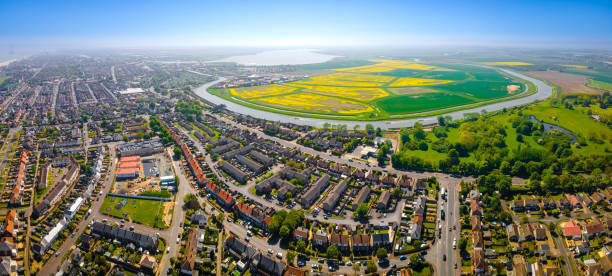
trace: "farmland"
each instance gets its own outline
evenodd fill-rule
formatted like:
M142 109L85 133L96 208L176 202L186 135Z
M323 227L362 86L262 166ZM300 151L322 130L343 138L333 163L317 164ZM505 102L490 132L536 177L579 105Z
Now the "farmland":
M478 65L434 63L426 64L396 60L369 60L374 63L345 68L330 68L328 74L313 76L290 82L248 87L212 89L213 94L240 104L259 109L275 112L310 117L355 119L360 120L373 120L425 115L429 112L447 108L462 108L474 105L484 101L501 100L508 97L516 97L527 89L527 85L524 81L513 78L494 68ZM514 62L495 62L499 66L528 65Z

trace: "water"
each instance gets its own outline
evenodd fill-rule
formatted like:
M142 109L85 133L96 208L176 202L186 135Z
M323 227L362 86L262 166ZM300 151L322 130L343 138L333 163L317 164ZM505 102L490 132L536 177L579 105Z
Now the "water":
M530 115L526 117L534 122L536 122L542 124L544 128L544 133L545 133L551 130L556 129L568 134L572 139L572 143L576 141L576 138L574 134L570 131L564 128L557 125L552 124L544 122L537 120L534 116Z
M255 54L249 55L234 56L212 62L234 62L241 65L252 66L263 66L286 65L309 64L326 62L338 56L323 54L317 52L311 49L295 49L291 50L282 50L266 51Z

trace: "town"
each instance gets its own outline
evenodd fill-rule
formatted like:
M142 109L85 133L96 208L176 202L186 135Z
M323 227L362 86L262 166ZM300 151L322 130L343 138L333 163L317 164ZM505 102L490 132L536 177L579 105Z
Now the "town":
M474 158L461 141L451 147L448 157L435 167L403 156L414 151L428 152L428 147L442 147L435 139L453 134L454 129L490 119L485 116L452 121L441 117L433 124L397 129L383 129L364 122L364 128L327 124L322 127L266 120L232 111L197 94L196 89L223 76L229 80L217 84L217 89L277 83L308 77L292 66L232 66L225 63L175 62L151 55L113 55L90 53L83 55L42 55L19 60L0 68L2 107L0 118L1 149L0 184L2 188L0 250L0 275L355 275L360 274L415 275L606 275L612 272L612 248L609 234L612 229L612 188L609 177L601 171L609 169L610 156L583 166L585 185L541 191L541 186L568 183L559 165L553 179L535 178L532 161L528 165L485 169L480 173L465 173L463 158ZM503 110L498 116L513 116L522 109Z

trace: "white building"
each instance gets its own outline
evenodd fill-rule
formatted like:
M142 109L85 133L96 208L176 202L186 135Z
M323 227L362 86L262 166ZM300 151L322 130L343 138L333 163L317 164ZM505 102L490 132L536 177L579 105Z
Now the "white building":
M83 198L82 197L78 197L72 205L66 210L64 214L66 221L71 221L74 216L78 211L83 202Z

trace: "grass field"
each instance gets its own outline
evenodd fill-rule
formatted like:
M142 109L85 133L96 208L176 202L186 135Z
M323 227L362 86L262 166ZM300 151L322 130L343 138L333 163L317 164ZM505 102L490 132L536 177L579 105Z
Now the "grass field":
M105 199L100 209L103 214L119 218L131 219L133 222L163 229L170 227L162 219L164 211L163 202L151 200L131 199L108 196ZM122 200L126 200L127 204L120 209L115 208ZM124 218L123 214L127 214L128 216Z
M601 81L596 80L592 79L589 79L587 83L587 86L593 88L608 91L612 91L612 83Z
M372 120L416 116L425 112L433 112L440 109L469 105L473 107L480 102L519 96L527 88L524 82L513 78L493 68L474 65L456 64L421 64L409 61L389 60L371 60L372 64L343 68L330 68L332 73L315 76L292 82L268 85L227 89L212 89L211 93L229 100L258 109L287 114L326 118L326 116L343 116L347 118L361 120ZM516 64L515 62L498 64Z
M582 65L575 65L565 64L560 66L571 68L586 69L588 68L588 66Z

